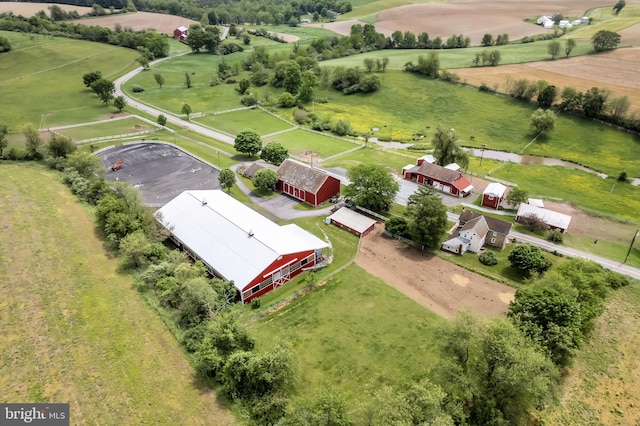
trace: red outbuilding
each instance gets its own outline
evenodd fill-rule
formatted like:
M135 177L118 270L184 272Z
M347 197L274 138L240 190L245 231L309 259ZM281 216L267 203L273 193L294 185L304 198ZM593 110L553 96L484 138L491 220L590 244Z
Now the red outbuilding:
M456 196L461 197L469 195L473 189L473 187L467 178L461 172L437 165L426 160L423 157L417 160L417 165L408 165L403 168L403 175L405 179L411 180L423 185L430 186L445 193Z
M174 37L175 38L179 39L181 41L185 41L187 37L188 33L188 28L187 28L183 26L179 26L181 27L176 28L173 33Z
M279 179L277 183L276 189L281 192L315 206L321 205L340 193L340 180L330 175L325 172L311 167L307 165L287 158L280 166L277 172Z
M483 194L481 205L489 208L498 209L504 198L507 188L506 186L499 183L495 182L488 184Z

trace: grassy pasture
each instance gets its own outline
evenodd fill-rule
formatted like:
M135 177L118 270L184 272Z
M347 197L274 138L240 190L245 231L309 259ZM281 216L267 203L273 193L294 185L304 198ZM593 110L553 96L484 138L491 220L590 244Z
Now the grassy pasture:
M640 285L634 285L617 290L611 296L604 314L597 320L595 330L591 338L577 355L575 362L564 382L564 393L561 403L542 415L545 424L574 426L593 425L626 425L637 424L637 420L640 416L640 378L638 374L640 367L637 355L640 350L640 335L637 329L637 324L639 319L638 308L640 304Z
M193 120L211 127L232 134L236 134L245 129L252 129L262 136L276 132L292 128L292 126L285 122L259 109L250 109L215 115L208 115L203 117L199 117Z
M638 221L638 211L640 211L640 187L618 183L613 179L603 179L595 175L584 172L574 171L558 166L529 165L525 166L505 162L504 166L492 173L493 177L517 183L524 188L533 196L542 195L570 201L583 210L601 213L633 221Z
M345 396L348 407L356 407L358 402L363 402L368 390L373 391L383 384L400 384L412 377L426 372L437 356L435 352L434 328L444 320L357 266L351 265L340 274L304 297L296 300L279 311L251 324L250 331L257 340L259 349L268 348L282 340L290 341L296 351L299 368L299 383L304 384L296 389L300 398L315 398L324 387L339 389Z
M358 145L338 139L302 130L293 130L268 138L262 142L265 144L274 141L276 141L283 145L290 153L299 155L303 154L307 151L313 151L323 158L343 152L357 147Z
M397 7L412 3L428 3L432 1L421 0L410 2L406 0L354 0L350 2L353 8L352 12L346 14L339 17L340 20L348 19L352 19L356 17L375 14L380 11Z
M360 164L383 164L391 169L395 172L400 175L403 167L409 164L415 164L415 160L424 153L408 151L406 153L409 157L384 150L380 150L368 148L365 148L344 154L330 160L323 162L323 167L342 167L347 169Z
M385 57L389 58L388 70L402 70L407 62L412 61L416 63L419 56L428 57L430 53L437 53L440 61L440 69L447 69L466 68L474 66L473 61L478 52L499 50L501 55L500 65L515 64L539 61L549 60L550 56L547 50L549 41L539 41L541 42L511 44L502 46L480 47L472 47L461 49L444 49L440 50L420 49L404 49L373 51L361 54L323 61L320 65L353 67L358 66L364 70L364 58L380 59ZM577 40L576 46L571 55L572 57L594 53L593 47L589 41Z
M375 127L380 129L374 136L387 138L391 136L395 140L410 140L414 133L422 132L426 135L425 140L430 141L437 124L455 128L460 137L461 145L479 147L483 142L491 149L518 152L528 147L524 153L541 155L573 161L614 176L624 169L631 176L640 176L640 164L635 160L640 157L640 145L631 135L591 121L568 115L562 114L557 117L555 130L528 146L534 135L529 127L531 115L535 109L535 105L522 102L500 95L482 93L475 88L422 78L399 71L390 71L379 74L382 81L382 88L374 94L345 96L331 89L318 90L318 97L328 97L329 103L315 105L316 114L329 117L333 120L344 118L350 120L355 131L363 133Z
M96 43L66 39L50 38L42 36L0 32L0 35L8 37L12 40L20 40L18 50L0 55L0 95L5 105L11 105L11 108L4 108L1 120L9 126L12 131L20 131L23 125L30 123L39 128L45 114L55 112L58 120L45 120L48 126L68 124L97 119L113 111L111 107L103 106L98 99L85 88L82 82L82 75L89 71L100 70L106 78L113 79L137 66L135 59L140 55L133 50Z
M589 16L594 19L590 25L581 25L571 30L566 37L591 38L597 32L601 30L605 30L617 32L640 23L640 5L627 5L615 16L611 7L598 8L590 11ZM621 42L624 44L624 37Z
M111 136L128 134L154 128L150 124L134 117L127 118L88 125L68 128L59 130L58 132L76 141L105 136Z
M90 212L72 196L69 190L58 181L58 174L38 165L8 163L0 166L0 221L3 231L0 246L4 261L0 263L0 330L0 393L4 401L70 402L72 424L230 424L235 422L229 411L221 408L212 391L200 386L181 349L161 320L137 293L131 276L118 272L118 262L105 250L104 243L97 235Z

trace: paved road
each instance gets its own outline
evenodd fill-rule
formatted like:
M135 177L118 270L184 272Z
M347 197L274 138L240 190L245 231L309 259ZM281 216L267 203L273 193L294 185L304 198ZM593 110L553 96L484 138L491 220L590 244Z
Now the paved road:
M233 145L235 140L229 136L187 121L168 113L137 101L129 97L121 90L121 86L127 81L138 73L144 71L141 66L114 81L116 96L124 96L131 107L155 116L162 114L166 116L168 122L217 140ZM640 269L578 250L554 244L539 238L513 231L508 236L517 241L533 244L546 250L559 252L566 256L577 257L593 260L606 268L634 278L640 280ZM409 184L413 183L400 179L401 191L397 200L400 204L406 205L408 196L417 188ZM327 214L323 211L300 211L304 215ZM282 201L273 201L280 206L272 206L282 215ZM448 212L449 220L457 222L459 216ZM443 194L443 199L447 205L454 198ZM339 178L344 182L346 178L337 174L333 171L326 171ZM171 58L163 58L151 63L153 65Z

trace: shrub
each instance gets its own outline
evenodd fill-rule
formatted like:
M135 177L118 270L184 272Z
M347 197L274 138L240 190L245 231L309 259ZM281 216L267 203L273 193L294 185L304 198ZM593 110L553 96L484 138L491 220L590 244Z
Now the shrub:
M290 93L288 92L284 92L279 96L278 101L279 106L286 108L288 108L292 107L296 104L296 100L294 96Z
M555 231L549 231L547 235L547 240L548 240L555 243L562 243L563 241L563 235L561 232L557 231L553 230Z
M496 256L493 252L490 251L486 251L480 255L479 258L480 263L481 263L487 266L493 266L497 264L498 260Z
M299 124L307 124L309 121L308 112L305 110L300 108L295 111L293 115L294 119L295 122Z
M253 298L251 302L251 309L257 309L260 307L261 303L260 299L258 298Z
M410 234L408 230L408 225L406 219L399 217L393 217L385 222L385 231L398 236L405 238L410 238Z
M621 171L617 179L618 181L622 182L626 182L627 180L627 172L625 171Z
M432 148L431 144L414 144L412 145L407 147L406 149L410 150L421 151L425 151Z
M241 97L241 102L243 105L250 106L255 105L259 103L259 100L257 96L253 93L249 93L244 95Z
M144 88L140 86L136 85L132 86L132 91L136 93L144 92Z
M479 91L486 92L494 92L496 91L489 86L485 83L483 81L479 87Z
M458 82L460 81L460 77L456 74L447 70L441 70L439 78L444 81L453 82Z
M350 121L346 119L340 119L334 123L331 130L336 134L340 136L344 136L348 135L353 134L353 132Z

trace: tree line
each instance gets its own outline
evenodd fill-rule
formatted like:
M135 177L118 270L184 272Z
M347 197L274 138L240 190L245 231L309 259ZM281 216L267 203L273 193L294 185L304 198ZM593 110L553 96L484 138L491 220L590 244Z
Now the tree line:
M117 28L113 30L104 27L73 24L63 21L54 21L48 18L41 18L34 16L27 18L3 12L0 16L0 30L7 31L15 31L71 38L110 44L140 51L143 55L150 60L167 56L169 52L169 44L166 36L153 30L135 31L128 29Z

